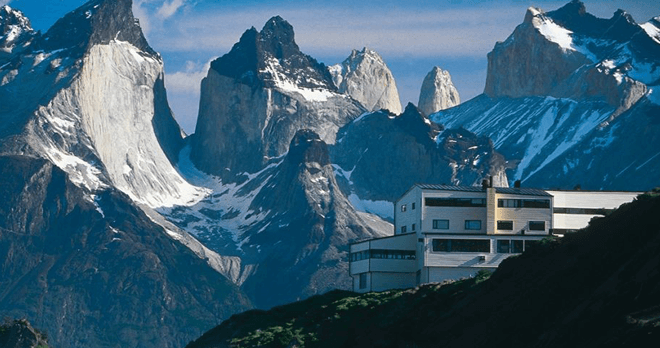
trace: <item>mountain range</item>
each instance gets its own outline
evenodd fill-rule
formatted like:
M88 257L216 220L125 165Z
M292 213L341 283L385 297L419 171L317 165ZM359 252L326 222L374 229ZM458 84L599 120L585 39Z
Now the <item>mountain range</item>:
M3 314L24 318L48 332L52 344L75 347L181 346L234 313L254 307L268 308L336 289L349 289L347 244L360 239L392 235L393 202L416 182L477 185L490 176L497 187L516 179L537 187L632 189L648 188L658 182L658 102L654 92L658 83L659 20L639 25L623 11L608 20L592 17L577 0L553 12L530 8L522 24L490 53L485 94L461 104L448 73L435 66L425 80L420 97L421 110L411 103L402 109L394 78L380 55L371 49L353 50L342 63L329 67L300 51L292 25L278 15L268 20L261 30L249 28L229 52L213 60L201 86L200 110L195 134L184 136L167 102L162 58L148 43L132 10L132 0L92 0L60 19L45 33L34 31L22 13L7 6L0 7L0 156L2 175L0 213L0 301Z

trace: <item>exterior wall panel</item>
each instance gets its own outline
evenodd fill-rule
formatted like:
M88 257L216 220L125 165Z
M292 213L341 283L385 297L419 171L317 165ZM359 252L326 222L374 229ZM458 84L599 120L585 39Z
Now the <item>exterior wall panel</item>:
M372 280L371 284L372 286L372 291L383 291L393 289L397 289L410 288L416 286L416 280L415 273L385 273L377 272L371 274Z

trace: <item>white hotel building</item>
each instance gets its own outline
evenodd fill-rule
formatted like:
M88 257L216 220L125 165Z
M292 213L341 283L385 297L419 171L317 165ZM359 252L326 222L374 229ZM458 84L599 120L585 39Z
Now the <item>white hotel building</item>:
M395 288L408 288L422 284L472 276L482 269L494 270L506 258L522 252L530 245L550 235L560 235L586 227L591 217L600 216L626 202L631 201L641 192L566 191L550 191L527 188L506 188L436 185L418 185L414 186L395 203L394 225L395 229L393 236L360 241L350 245L350 264L349 271L353 279L353 289L357 292L382 291Z

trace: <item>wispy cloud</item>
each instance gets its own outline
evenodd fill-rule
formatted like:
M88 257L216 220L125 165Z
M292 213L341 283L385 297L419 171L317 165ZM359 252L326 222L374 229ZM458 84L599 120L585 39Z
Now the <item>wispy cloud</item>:
M11 1L12 0L0 0L0 6L8 5Z
M338 8L278 9L254 9L239 11L216 11L173 19L174 23L165 31L152 35L149 40L162 51L207 51L224 54L238 39L243 31L252 26L260 27L270 17L277 14L288 20L296 29L296 40L303 51L312 55L347 54L352 48L371 47L386 55L446 56L483 55L491 49L496 41L506 39L516 25L503 25L503 23L521 23L524 16L525 8L501 9L497 12L468 9L437 10L420 13L412 10L401 10L395 11L384 9L375 10L368 14Z
M162 18L166 19L170 17L175 13L185 4L185 0L172 0L170 1L165 1L162 5L158 10L157 15Z

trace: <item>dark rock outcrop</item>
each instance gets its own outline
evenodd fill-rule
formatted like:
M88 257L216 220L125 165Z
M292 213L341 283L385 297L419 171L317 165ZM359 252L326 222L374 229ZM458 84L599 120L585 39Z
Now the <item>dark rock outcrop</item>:
M488 138L476 136L466 130L445 130L438 124L431 122L412 104L408 104L405 111L399 116L378 112L366 115L344 127L338 135L338 142L332 149L333 162L342 169L338 171L341 184L345 191L354 193L362 199L374 201L384 200L392 203L416 183L439 183L470 185L479 185L482 179L491 175L495 177L497 186L507 185L503 157L494 151L493 144Z
M0 312L11 317L23 317L47 332L53 345L71 347L179 347L205 330L236 312L250 308L250 302L236 287L183 245L169 237L163 228L155 224L123 194L113 189L98 193L93 199L69 180L67 174L47 161L23 156L2 156L0 160L0 175L4 178L0 184L0 260Z
M33 328L27 320L21 319L22 320L5 321L5 323L0 324L0 347L7 348L45 348L49 347L46 335Z
M116 40L127 42L138 48L143 52L153 56L159 56L149 45L144 36L138 21L133 15L132 8L133 0L92 0L61 18L49 29L39 43L40 47L46 50L53 50L67 48L81 53L98 44L107 44L111 41Z
M335 289L349 289L352 285L348 270L348 244L354 240L382 235L384 231L376 231L357 213L339 189L333 171L327 146L316 133L309 130L299 130L293 138L288 153L275 171L274 175L265 181L264 189L257 194L251 204L250 210L265 215L262 220L248 231L249 241L242 246L247 251L243 261L258 260L258 267L241 288L253 298L259 307L266 308Z

